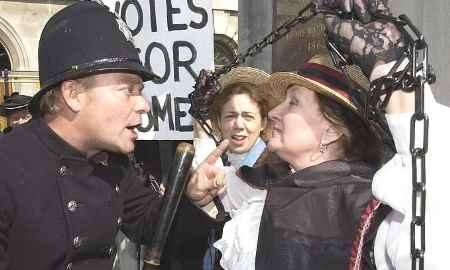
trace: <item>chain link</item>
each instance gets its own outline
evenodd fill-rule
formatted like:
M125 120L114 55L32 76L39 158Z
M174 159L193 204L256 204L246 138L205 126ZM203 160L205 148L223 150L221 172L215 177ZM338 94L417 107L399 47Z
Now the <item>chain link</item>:
M393 73L397 69L398 65L394 66L387 76L371 85L371 90L378 90L377 97L384 94L390 95L393 91L400 89L408 91L414 91L415 95L415 110L410 121L410 150L412 162L412 208L410 228L410 251L412 260L411 265L412 270L424 270L425 246L426 237L425 230L426 190L426 155L428 148L429 119L424 110L425 97L424 90L426 83L433 83L436 79L428 63L428 46L422 34L414 25L406 15L401 15L397 18L384 15L377 15L378 18L390 21L396 25L402 33L406 39L408 46L406 53L409 59L409 63L403 71ZM388 101L384 100L382 107L386 105ZM403 62L403 57L398 63ZM415 143L421 138L421 142Z
M273 44L286 35L296 26L301 23L302 24L307 22L311 19L317 14L314 9L314 3L310 3L298 12L296 17L292 19L287 21L280 26L276 29L251 46L244 52L237 55L230 63L214 72L214 78L218 78L222 75L228 72L235 67L245 63L248 57L252 57L258 54L266 47Z
M411 270L417 269L424 270L425 240L425 220L426 198L426 154L428 150L428 141L429 119L424 110L424 87L428 80L428 48L424 41L422 36L413 45L413 61L412 65L415 90L415 111L411 118L410 143L410 150L412 157L412 218L410 226L411 234L411 251L412 261ZM416 146L416 138L422 136L422 143ZM421 74L418 73L420 59L422 62L422 70ZM417 129L417 125L422 124L422 129Z

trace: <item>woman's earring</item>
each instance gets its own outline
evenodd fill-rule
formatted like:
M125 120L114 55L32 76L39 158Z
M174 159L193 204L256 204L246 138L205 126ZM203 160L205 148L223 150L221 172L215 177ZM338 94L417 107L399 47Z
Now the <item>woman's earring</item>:
M326 152L328 145L326 145L322 143L320 143L319 147L319 151L322 155L323 154Z

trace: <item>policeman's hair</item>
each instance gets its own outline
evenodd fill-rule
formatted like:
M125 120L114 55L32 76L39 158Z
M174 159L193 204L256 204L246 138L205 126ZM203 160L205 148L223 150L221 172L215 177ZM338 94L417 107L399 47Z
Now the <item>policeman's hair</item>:
M50 114L54 114L58 113L61 109L61 105L62 99L60 88L62 84L58 84L58 85L52 88L45 93L42 97L40 101L40 111L42 116ZM83 89L89 89L95 85L95 76L89 76L87 77L75 79L78 83L82 85Z
M45 93L42 97L40 101L40 106L39 110L42 116L50 114L55 114L60 111L60 108L57 103L58 99L59 101L60 95L59 86L52 88Z

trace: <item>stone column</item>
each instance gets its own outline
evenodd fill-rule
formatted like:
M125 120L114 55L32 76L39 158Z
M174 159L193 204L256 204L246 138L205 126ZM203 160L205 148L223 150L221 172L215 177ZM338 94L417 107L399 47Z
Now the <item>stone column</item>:
M278 41L273 47L273 59L272 63L273 67L273 71L294 71L303 63L313 55L327 52L324 40L324 26L320 17L316 17L307 23L298 25L289 33L283 38ZM310 0L273 0L274 6L274 26L277 27L285 22L294 18L298 15L299 12L311 2Z
M239 3L239 43L238 41L240 53L272 31L273 4L271 0L240 0ZM272 72L272 47L270 46L265 48L262 52L255 57L250 57L244 65L259 68L268 72Z

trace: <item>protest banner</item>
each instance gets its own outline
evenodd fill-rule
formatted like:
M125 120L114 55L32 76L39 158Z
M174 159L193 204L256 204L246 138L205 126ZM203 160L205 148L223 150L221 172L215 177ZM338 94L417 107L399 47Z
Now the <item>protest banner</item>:
M190 106L187 96L193 89L194 79L202 68L213 70L214 62L212 1L208 0L105 0L103 2L118 14L127 24L131 32L134 44L140 49L140 57L145 66L150 68L162 78L145 83L144 95L149 103L151 110L143 119L143 124L139 131L139 139L148 140L192 140L192 119L188 112Z

